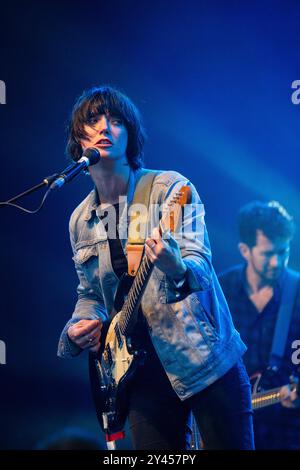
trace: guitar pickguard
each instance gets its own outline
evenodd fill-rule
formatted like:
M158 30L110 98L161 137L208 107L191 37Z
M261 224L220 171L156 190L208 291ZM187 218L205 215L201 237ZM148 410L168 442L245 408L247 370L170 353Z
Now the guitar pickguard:
M119 330L119 326L118 322L121 314L120 312L114 316L107 333L105 341L105 345L102 356L101 364L108 378L113 384L118 385L120 381L126 374L134 359L134 354L130 354L127 348L127 344L126 339Z

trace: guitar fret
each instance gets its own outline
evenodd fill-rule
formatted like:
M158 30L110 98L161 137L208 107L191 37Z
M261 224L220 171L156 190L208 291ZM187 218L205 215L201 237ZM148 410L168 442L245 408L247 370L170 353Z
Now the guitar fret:
M134 302L132 298L132 296L129 301L129 304L132 311L134 310Z
M132 296L135 303L138 299L138 293L134 291L133 290Z
M143 282L146 278L147 274L145 265L142 265L141 268L141 274L143 277Z
M135 293L136 297L137 298L138 298L138 294L137 287L134 283L132 291L132 295L134 295Z

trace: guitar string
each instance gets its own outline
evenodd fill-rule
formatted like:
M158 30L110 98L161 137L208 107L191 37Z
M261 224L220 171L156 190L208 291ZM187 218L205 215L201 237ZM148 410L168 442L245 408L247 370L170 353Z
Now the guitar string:
M122 323L122 334L125 334L129 324L132 313L133 312L136 305L136 300L138 300L139 296L139 294L138 289L142 289L143 283L139 284L140 279L140 270L139 270L134 280L132 287L132 291L130 290L126 301L124 315L124 319ZM145 270L146 278L148 274L147 270L150 271L150 269L151 265L145 266L146 263L148 263L148 259L145 255L144 257L141 264L141 268ZM132 299L133 294L135 296L135 300Z

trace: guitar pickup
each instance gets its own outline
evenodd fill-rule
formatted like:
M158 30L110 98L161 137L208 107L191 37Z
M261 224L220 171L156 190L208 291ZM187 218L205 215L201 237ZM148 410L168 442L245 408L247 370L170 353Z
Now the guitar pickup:
M123 341L119 327L119 325L117 322L114 328L116 336L118 343L119 348L122 348L123 344Z
M112 357L110 346L108 343L107 345L103 354L103 355L105 359L108 363L111 368L112 362L113 364Z

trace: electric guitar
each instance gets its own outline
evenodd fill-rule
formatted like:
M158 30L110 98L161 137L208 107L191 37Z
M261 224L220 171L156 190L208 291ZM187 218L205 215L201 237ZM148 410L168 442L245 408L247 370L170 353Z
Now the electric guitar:
M128 412L128 386L138 366L143 363L146 354L138 340L137 325L144 318L140 306L142 297L153 270L154 266L144 252L138 271L134 277L124 274L118 286L114 302L114 309L115 313L110 321L104 322L101 332L101 346L98 353L89 353L89 365L90 381L94 402L99 423L105 433L107 441L113 441L124 436L122 434ZM190 186L182 186L169 203L167 209L160 220L159 229L161 234L168 230L173 233L180 226L183 206L190 200L191 190Z

